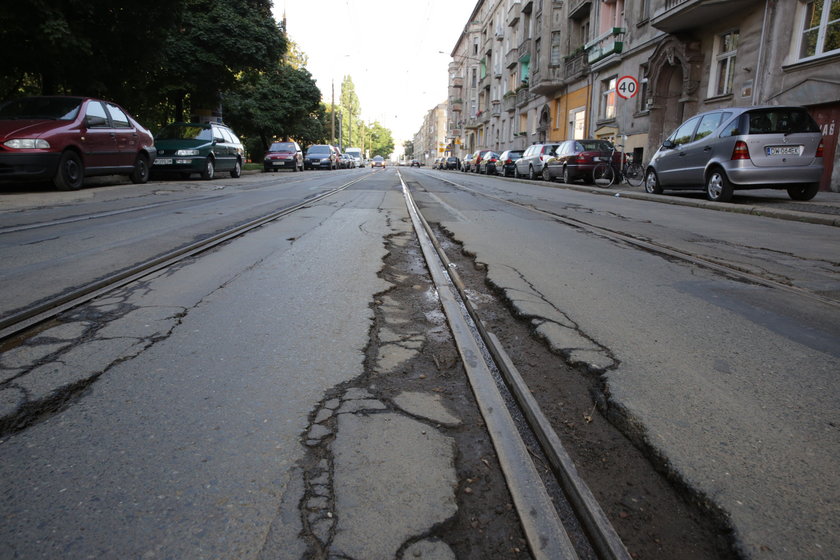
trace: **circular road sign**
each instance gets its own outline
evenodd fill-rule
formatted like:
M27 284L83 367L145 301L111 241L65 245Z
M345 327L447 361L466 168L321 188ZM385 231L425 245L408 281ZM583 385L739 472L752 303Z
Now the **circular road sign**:
M633 97L638 93L639 87L638 81L634 77L627 75L629 76L624 76L619 79L616 88L617 94L624 99L629 99Z

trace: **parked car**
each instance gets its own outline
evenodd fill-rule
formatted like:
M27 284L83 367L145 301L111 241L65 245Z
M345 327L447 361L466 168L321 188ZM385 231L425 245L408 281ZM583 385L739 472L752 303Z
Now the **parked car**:
M340 167L346 169L351 169L356 167L356 162L354 158L347 154L342 153L340 157Z
M150 166L156 155L152 134L121 107L112 102L85 97L44 96L19 98L0 104L0 180L12 181L51 180L58 190L75 190L82 187L85 177L96 175L127 174L134 183L145 183L149 177Z
M645 188L647 192L659 194L665 189L705 189L707 199L714 201L729 201L735 189L785 188L793 200L810 200L817 194L823 169L823 154L824 146L820 129L804 107L784 106L754 106L750 107L720 109L699 114L685 121L663 143L650 160L645 172Z
M446 158L445 169L450 170L456 170L460 169L461 162L459 158L454 156L450 156Z
M471 171L477 173L478 171L478 166L481 159L489 150L478 150L463 160L463 172L469 172Z
M265 172L272 171L277 171L283 168L290 168L294 171L304 171L303 154L301 149L297 142L273 142L264 156L263 163Z
M555 151L553 156L546 159L543 169L543 179L550 180L559 178L565 183L570 183L576 180L583 179L588 182L592 182L592 171L596 164L612 159L614 168L618 170L621 165L621 153L613 150L613 146L609 141L596 139L581 139L579 140L570 140L562 142Z
M514 175L516 160L522 157L523 151L521 150L509 150L502 152L496 162L496 174L508 177Z
M385 166L385 161L383 157L378 155L372 158L371 163L371 167L380 167L384 168Z
M213 179L217 171L228 171L233 178L240 178L245 152L242 143L229 127L220 123L177 123L166 124L155 136L155 145L157 149L157 156L154 161L153 172L173 172L185 177L198 172L203 180Z
M478 168L477 172L485 174L496 174L496 163L500 155L492 151L487 151L482 157L478 164Z
M309 147L304 157L304 169L315 169L319 168L332 170L338 168L338 163L334 148L330 145L317 144Z
M524 151L522 157L515 162L515 168L514 173L516 177L526 177L530 179L542 178L542 172L545 161L553 155L559 143L538 143L530 146Z
M418 169L421 165L420 161L416 159L413 159L411 162L410 166L413 167L418 167Z
M345 153L354 159L355 163L354 167L358 167L363 168L365 165L363 154L361 148L353 147L349 147L345 149Z

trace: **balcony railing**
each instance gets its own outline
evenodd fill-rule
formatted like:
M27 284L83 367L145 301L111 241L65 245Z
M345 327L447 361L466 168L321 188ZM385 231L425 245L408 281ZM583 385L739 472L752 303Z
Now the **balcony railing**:
M510 112L515 111L516 107L516 95L512 93L504 95L502 101L502 106L505 111Z
M567 80L572 80L583 75L587 71L588 67L586 52L585 51L581 51L565 59L564 67L564 78Z
M623 49L623 39L626 29L617 27L610 30L586 44L587 60L590 65L608 56L621 53Z
M460 76L453 78L452 79L451 83L451 87L456 88L463 88L464 78Z
M651 25L656 28L671 33L701 28L716 22L730 20L735 14L762 4L761 0L729 0L722 2L715 0L665 0L663 6L654 13L651 19Z
M530 54L531 42L531 38L525 38L520 44L517 51L518 53L518 58L521 59L524 55Z

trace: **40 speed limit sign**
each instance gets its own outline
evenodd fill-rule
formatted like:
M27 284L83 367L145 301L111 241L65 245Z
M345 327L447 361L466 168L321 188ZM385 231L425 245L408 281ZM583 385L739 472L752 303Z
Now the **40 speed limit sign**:
M633 97L638 93L639 87L638 81L632 76L627 75L620 78L617 83L616 90L619 96L624 99L629 99Z

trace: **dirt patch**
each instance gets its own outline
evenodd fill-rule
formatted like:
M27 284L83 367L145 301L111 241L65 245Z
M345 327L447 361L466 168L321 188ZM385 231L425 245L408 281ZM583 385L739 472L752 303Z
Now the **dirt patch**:
M485 268L439 231L438 236L449 259L454 263L470 295L471 302L489 331L497 336L530 388L582 475L615 527L632 556L639 559L735 559L730 531L723 518L702 499L668 478L666 464L657 457L649 457L607 419L611 415L599 376L570 367L537 336L529 319L517 317L487 282Z

